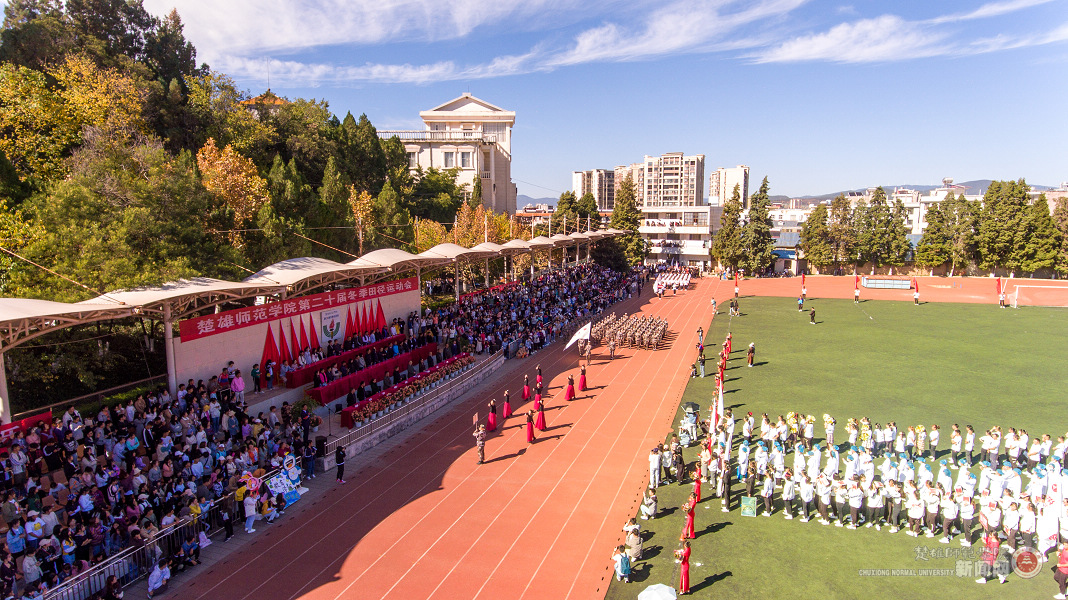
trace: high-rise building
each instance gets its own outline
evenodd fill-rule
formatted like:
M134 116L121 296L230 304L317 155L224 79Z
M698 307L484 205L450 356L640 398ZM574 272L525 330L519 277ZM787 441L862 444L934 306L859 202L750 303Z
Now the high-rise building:
M573 182L572 187L573 192L578 199L588 193L592 194L596 202L599 211L612 211L614 206L615 186L615 170L595 169L587 171L575 171L572 175Z
M716 206L723 206L732 197L735 186L738 185L743 207L748 209L749 167L744 165L740 165L732 168L719 168L710 173L709 204Z
M638 205L643 215L638 232L650 243L650 252L645 263L652 265L661 263L706 269L711 266L710 253L712 234L711 208L705 201L703 192L704 170L704 155L687 156L682 153L670 153L658 157L646 156L644 162L638 166L641 171L641 200Z
M642 206L644 199L644 163L634 163L629 165L623 165L615 167L614 172L615 179L614 188L618 191L627 177L630 176L634 185L635 197L635 202L638 209Z
M467 185L468 193L473 192L475 179L481 178L482 203L495 212L512 214L516 212L517 189L511 178L511 130L515 122L515 112L508 111L465 93L461 96L432 109L419 112L425 126L424 130L395 131L383 130L377 131L380 138L387 139L396 135L405 146L410 167L413 171L419 168L458 169L457 184Z
M646 155L644 161L644 190L642 207L700 206L704 204L703 184L704 170L704 155L685 156L682 152L677 152L655 157Z

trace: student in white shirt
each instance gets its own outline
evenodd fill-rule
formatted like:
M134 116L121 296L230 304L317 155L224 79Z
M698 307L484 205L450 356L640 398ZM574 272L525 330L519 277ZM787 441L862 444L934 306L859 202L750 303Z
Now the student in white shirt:
M941 503L942 517L942 530L943 536L939 542L948 544L952 540L953 532L959 511L959 506L956 499L950 494L946 494Z
M972 532L974 523L975 511L975 505L973 501L972 496L965 494L960 499L958 512L961 523L961 535L960 546L967 547L972 545Z
M792 471L786 470L784 474L782 496L784 507L784 518L788 520L793 519L793 504L796 494L796 486Z

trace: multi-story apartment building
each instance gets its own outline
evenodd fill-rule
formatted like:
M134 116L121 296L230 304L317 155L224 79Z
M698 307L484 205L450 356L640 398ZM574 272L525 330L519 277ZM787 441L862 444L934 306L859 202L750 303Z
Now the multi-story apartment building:
M614 208L615 188L615 170L595 169L586 171L576 171L572 173L572 189L577 199L588 193L592 194L597 204L598 211L610 211Z
M623 165L615 167L614 172L614 189L618 191L629 174L634 185L636 206L641 207L644 201L644 178L645 168L643 163L635 163L628 165Z
M409 159L409 166L414 172L417 168L458 169L457 184L466 185L469 193L473 192L475 179L481 178L482 204L498 213L515 214L517 191L511 177L511 130L515 122L515 112L508 111L465 93L461 96L432 109L419 113L425 125L425 130L379 130L378 135L385 139L396 136L403 142Z
M643 215L639 232L652 246L646 261L650 265L660 263L709 268L712 233L712 212L704 197L704 155L687 156L682 153L670 153L658 157L646 156L642 165L642 200L638 205Z
M709 204L715 206L724 206L728 200L732 197L735 186L739 187L743 208L748 208L749 188L749 166L739 165L732 168L719 168L710 173L709 198Z

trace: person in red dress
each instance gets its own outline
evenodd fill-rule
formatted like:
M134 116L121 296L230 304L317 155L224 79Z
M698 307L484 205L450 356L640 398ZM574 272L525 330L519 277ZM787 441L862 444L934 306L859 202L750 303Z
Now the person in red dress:
M532 409L527 411L526 416L526 428L527 442L530 443L534 442L536 439L534 435L534 410Z
M689 575L690 565L689 560L691 552L689 541L684 541L681 548L675 551L675 556L680 562L680 571L679 594L690 594L690 589Z
M680 537L680 540L691 539L695 539L694 517L694 511L697 503L693 493L691 493L690 497L682 507L682 509L685 513L685 523L684 528Z
M534 398L535 406L537 407L541 405L542 397L542 388L540 384L537 384L534 391Z
M572 375L568 376L565 398L566 401L571 401L576 397L574 379Z
M522 390L522 400L525 402L530 399L531 389L529 383L529 376L525 375L524 378L524 384Z
M497 417L495 399L491 399L491 400L488 404L487 427L486 427L488 431L495 431L497 424Z
M539 387L539 391L536 396L535 408L537 412L537 417L535 425L536 428L541 431L546 431L547 428L543 409L543 405Z
M504 398L502 410L502 419L508 419L512 414L512 408L510 402L510 396L509 391L506 390L504 393Z
M536 369L536 379L535 383L538 387L539 386L541 385L543 381L542 374L542 370L540 365L538 365Z
M696 502L700 502L701 498L701 491L702 483L699 470L695 469L692 474L694 481L693 492L692 494L695 498Z
M579 391L587 391L586 366L580 366Z

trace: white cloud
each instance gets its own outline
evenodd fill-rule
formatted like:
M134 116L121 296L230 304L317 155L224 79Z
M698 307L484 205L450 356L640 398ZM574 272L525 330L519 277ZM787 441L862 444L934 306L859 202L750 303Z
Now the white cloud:
M550 66L560 66L602 61L620 61L633 60L680 52L723 50L727 46L736 47L739 40L730 40L727 36L741 27L763 19L770 19L784 15L803 4L807 0L766 0L739 11L730 12L730 2L723 0L707 0L696 2L691 0L671 4L646 16L644 26L630 29L610 23L579 33L572 48L548 59L545 63Z
M812 61L828 61L844 63L858 63L892 61L939 55L946 52L946 34L900 18L891 14L837 25L826 32L793 38L758 54L754 57L760 63Z
M971 20L998 16L1039 5L1048 3L1053 0L1007 0L1002 2L994 2L983 5L971 12L948 15L937 17L926 21L932 24L939 24Z
M316 86L324 84L391 83L425 84L443 81L480 79L504 76L532 70L532 54L517 56L501 56L488 63L464 67L458 66L451 60L422 65L402 64L381 64L369 63L351 66L272 59L269 64L272 83L280 87L301 86ZM266 64L262 59L252 59L241 57L224 57L217 63L216 68L239 78L261 78L265 74Z
M596 3L577 0L414 0L228 0L221 1L189 0L145 0L144 4L151 13L159 15L176 8L183 20L187 36L210 62L224 55L246 55L281 50L296 50L338 44L360 45L404 41L436 41L463 38L480 26L511 20L513 27L545 22L549 19L567 20L569 14L587 14L597 8Z

